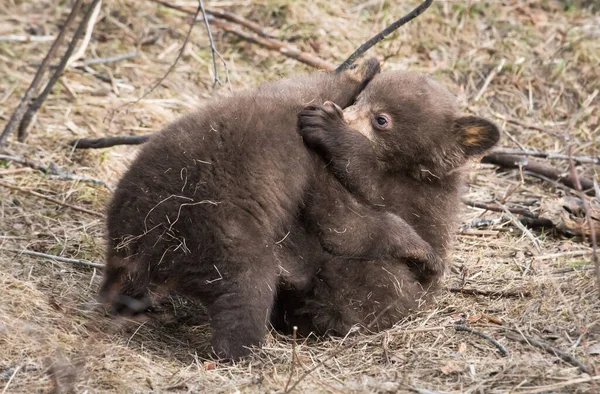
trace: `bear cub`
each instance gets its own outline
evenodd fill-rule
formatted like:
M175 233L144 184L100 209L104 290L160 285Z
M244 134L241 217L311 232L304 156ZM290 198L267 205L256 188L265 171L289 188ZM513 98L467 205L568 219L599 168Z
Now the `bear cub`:
M499 141L499 130L495 124L483 118L459 114L454 96L441 85L429 77L411 72L395 71L378 74L359 95L355 103L343 110L332 102L307 107L298 115L298 129L306 144L320 154L329 171L362 202L379 212L391 213L405 220L419 236L431 245L438 256L445 258L456 223L465 165L469 159L493 147ZM356 323L374 330L389 328L427 300L434 291L444 271L421 264L415 264L407 259L364 259L335 257L327 260L316 274L310 293L303 295L303 300L288 317L288 324L303 327L309 322L316 331L328 330L339 335L345 335Z

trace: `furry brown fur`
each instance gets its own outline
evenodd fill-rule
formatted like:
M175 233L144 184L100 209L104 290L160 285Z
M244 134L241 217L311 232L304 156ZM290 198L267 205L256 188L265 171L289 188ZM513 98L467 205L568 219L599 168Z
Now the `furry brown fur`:
M307 144L321 154L330 172L335 175L346 188L375 210L396 215L408 222L418 234L433 247L437 256L444 257L455 225L463 174L462 168L470 157L481 153L495 145L499 138L498 128L491 122L475 116L460 116L457 111L455 99L445 88L426 76L407 72L386 72L376 76L359 96L356 103L343 111L331 102L318 106L309 106L299 114L299 131ZM304 327L308 321L320 330L329 329L342 336L355 324L360 323L378 329L389 327L407 315L408 311L417 307L435 288L444 270L438 267L409 261L405 259L378 259L367 261L353 259L333 258L326 262L318 272L311 291L288 318L288 324Z
M143 146L136 160L120 181L108 211L108 237L107 266L100 296L119 314L137 314L149 308L148 286L153 285L199 299L207 307L213 331L212 346L217 355L227 358L238 358L248 353L248 347L262 343L277 294L288 290L304 292L312 288L312 279L329 255L379 259L383 257L441 268L441 263L430 246L403 220L386 212L379 212L351 195L327 169L317 154L307 149L296 132L296 115L308 104L331 100L342 106L349 106L379 70L377 61L369 61L360 71L337 74L320 73L267 83L254 90L211 102L203 108L172 123ZM280 303L286 309L284 297Z

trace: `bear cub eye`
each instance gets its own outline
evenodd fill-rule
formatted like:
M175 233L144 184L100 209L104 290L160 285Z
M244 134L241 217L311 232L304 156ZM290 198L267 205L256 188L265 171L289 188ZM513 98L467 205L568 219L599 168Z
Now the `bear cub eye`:
M375 127L379 129L385 129L389 127L390 127L390 121L388 116L384 114L379 115L374 118L375 123Z

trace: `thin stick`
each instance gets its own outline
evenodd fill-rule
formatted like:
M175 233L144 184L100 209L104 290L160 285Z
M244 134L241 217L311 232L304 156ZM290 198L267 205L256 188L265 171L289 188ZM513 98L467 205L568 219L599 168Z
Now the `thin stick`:
M348 68L363 54L369 49L393 32L405 24L422 14L432 4L433 0L426 0L410 12L390 25L363 44L353 53L339 66L337 67L336 72L340 72Z
M288 392L288 388L293 376L294 371L295 367L296 351L296 346L297 326L293 326L292 341L292 354L291 363L290 374L285 386L284 391L284 392Z
M588 156L571 156L563 154L559 154L530 150L510 149L499 148L491 150L490 154L499 155L531 156L532 157L543 158L553 160L567 160L572 159L576 162L581 163L600 164L600 158L596 157Z
M152 134L143 134L145 135L125 136L118 136L98 138L82 138L73 140L68 142L68 145L72 146L76 149L98 149L110 147L118 145L137 145L145 143L150 138Z
M0 181L0 185L7 188L24 193L52 202L56 204L64 206L74 210L86 213L103 218L106 216L102 213L87 209L88 208L81 207L67 203L31 190L8 184Z
M491 71L485 80L480 90L477 94L474 99L475 102L479 101L485 92L487 88L495 76L501 71L504 66L506 59L502 59L499 65Z
M109 191L114 191L114 186L101 180L78 175L65 170L52 164L48 167L34 161L16 156L12 156L0 154L0 160L8 161L18 163L37 170L52 177L50 178L65 180L71 180L89 183L100 186L105 186Z
M86 59L82 61L78 61L71 64L71 67L75 68L84 67L92 65L103 64L121 61L131 59L139 56L139 52L130 53L101 58Z
M549 385L536 387L536 388L526 391L519 391L520 394L528 394L547 393L552 392L555 390L581 383L591 383L595 381L600 380L600 376L590 376L588 377L578 378Z
M89 8L78 26L70 43L58 66L42 92L29 107L21 120L18 131L18 138L19 142L24 142L27 136L29 126L33 118L51 91L54 85L58 80L63 72L86 26L94 11L96 6L101 0L93 0Z
M52 259L57 261L70 263L83 265L96 268L102 268L106 265L99 263L93 262L88 260L68 258L49 254L27 250L25 249L22 250L9 248L0 248L0 250L6 251L18 254L22 254L37 257Z
M120 112L126 107L137 104L138 103L152 93L171 73L174 69L184 52L188 42L196 20L201 10L202 6L200 2L195 12L190 26L178 53L174 61L170 66L165 74L157 81L154 84L147 92L137 99L131 102L126 103L117 108L117 111Z
M538 252L541 252L541 247L538 239L533 235L529 229L522 224L507 208L503 206L504 211L505 213L513 223L518 228L532 241L532 243L536 248Z
M213 89L218 85L222 85L221 81L219 80L217 64L217 56L218 52L215 46L207 15L204 7L203 0L199 0L199 5L201 10L203 14L203 18L209 40L209 44L210 46L213 63L214 74L214 78ZM220 60L222 58L219 54ZM198 13L195 17L197 18Z
M544 341L525 336L521 333L517 334L511 332L507 332L506 337L513 340L536 347L545 351L580 369L582 372L590 374L588 368L581 362L569 354L561 350L555 348L550 345Z
M504 357L508 357L510 354L508 350L501 344L496 340L488 335L480 331L467 326L460 325L455 326L455 330L459 332L469 332L474 334L492 343L499 351Z
M51 41L55 40L55 36L45 35L46 36L24 35L0 35L0 41L7 41L30 42L44 42Z
M18 366L17 366L4 387L2 391L2 394L4 394L7 392L8 388L10 385L15 376L21 367L20 365Z
M504 209L508 209L512 213L521 215L530 218L535 219L539 216L533 213L529 209L523 208L514 207L508 208L509 207L504 208L500 206L495 203L490 203L478 202L465 199L462 199L462 202L467 205L473 207L483 209L490 211L499 212L504 212Z
M575 182L575 187L582 203L585 214L585 221L582 221L581 225L582 235L586 234L583 227L586 221L589 227L592 246L592 261L595 267L595 273L598 289L600 292L600 263L597 252L597 240L594 222L591 217L587 196L584 194L579 176L575 168L575 165L571 155L572 147L570 142L567 147L567 153L570 158L569 163L569 167L571 175ZM594 192L597 185L594 181ZM600 199L600 196L596 197Z
M534 257L535 260L544 260L555 259L559 257L575 257L584 256L588 255L592 253L592 251L582 250L578 251L571 251L551 254L535 256Z
M69 58L67 62L66 67L72 66L70 65L77 60L81 59L83 57L91 39L91 38L95 23L100 12L102 4L102 0L98 1L95 6L95 7L87 23L86 31L84 37L80 46L76 53Z
M480 295L496 297L519 298L531 296L531 291L506 291L484 290L472 288L466 288L450 287L446 289L451 292L456 293L472 295Z
M572 189L575 189L575 178L571 175L567 175L555 168L541 163L537 161L531 160L525 157L513 155L506 155L490 154L483 157L481 161L483 163L493 164L505 168L509 168L509 169L522 167L526 172L538 174L551 180L556 181ZM582 188L586 190L593 189L593 180L586 178L578 177L581 183Z
M31 98L37 93L38 86L54 54L64 39L67 30L80 10L81 4L81 0L77 0L73 7L57 37L51 46L36 73L30 85L23 96L19 104L11 116L2 133L0 136L0 146L4 143L6 139L14 130L17 125L22 119L30 103Z

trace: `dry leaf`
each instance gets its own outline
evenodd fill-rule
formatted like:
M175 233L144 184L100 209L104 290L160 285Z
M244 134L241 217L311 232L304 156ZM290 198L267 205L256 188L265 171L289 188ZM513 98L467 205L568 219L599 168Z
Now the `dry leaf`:
M463 342L460 342L458 346L458 353L463 354L465 353L467 348L467 344Z
M590 346L588 350L590 355L600 355L600 343L596 343L596 344Z
M449 375L447 374L462 372L464 368L454 363L451 362L447 364L440 368L440 371L445 375Z

